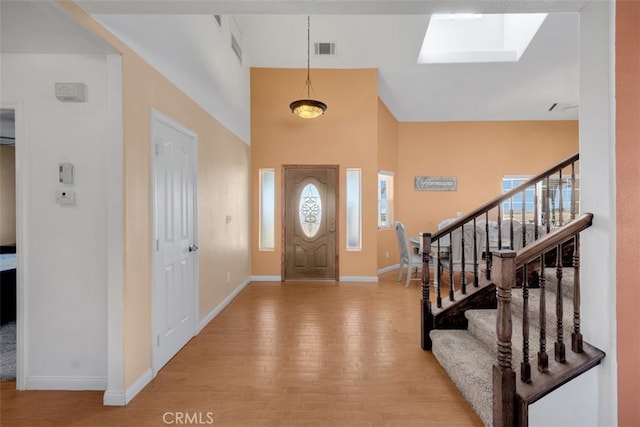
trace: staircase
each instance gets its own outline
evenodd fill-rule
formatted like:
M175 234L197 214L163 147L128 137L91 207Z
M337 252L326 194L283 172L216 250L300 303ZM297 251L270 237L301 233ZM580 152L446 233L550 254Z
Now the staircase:
M600 363L606 354L584 341L581 333L580 234L592 225L593 215L588 213L576 216L577 197L576 154L435 233L421 233L420 248L431 248L422 253L422 296L421 303L422 349L431 351L482 420L486 426L528 426L528 406ZM457 228L475 227L479 221L488 224L490 218L497 218L498 228L506 213L501 209L505 201L520 193L522 204L522 224L529 220L538 229L538 218L543 217L546 233L527 243L524 233L515 235L512 227L507 239L522 241L524 247L518 251L486 248L469 252L472 265L471 271L462 270L457 277L448 270L450 288L441 290L443 274L439 258L448 254L440 250ZM558 213L550 209L551 181L563 182L569 167L570 213L564 212L561 194ZM524 191L534 194L535 206L543 205L543 216L534 211L532 217L525 218ZM461 246L477 246L475 236L472 242L461 241ZM506 219L514 220L513 210L506 215ZM552 227L548 218L555 218ZM435 276L431 279L430 264ZM490 229L485 224L487 236Z
M496 337L497 309L486 309L476 310L466 310L464 315L468 322L468 328L464 330L456 330L438 329L431 331L432 353L482 420L486 426L493 425L493 379L492 368L497 358ZM523 340L522 326L523 322L522 315L524 302L521 289L514 289L512 295L512 318L513 332L512 341L520 344ZM563 317L564 336L569 337L567 345L571 345L570 341L573 313L566 310ZM513 365L516 370L520 368L523 358L522 348L513 347ZM564 307L572 307L572 301L570 295L572 286L566 286L561 296ZM539 306L540 289L529 289L529 305ZM547 283L554 283L556 272L554 268L546 268L545 273ZM529 338L532 343L539 342L539 328L531 328ZM556 321L555 313L547 312L546 325L555 325ZM547 291L546 299L555 303L555 286ZM539 325L539 315L529 319L532 325ZM563 273L566 277L572 274L572 268L564 268ZM536 355L529 355L530 364L535 364Z

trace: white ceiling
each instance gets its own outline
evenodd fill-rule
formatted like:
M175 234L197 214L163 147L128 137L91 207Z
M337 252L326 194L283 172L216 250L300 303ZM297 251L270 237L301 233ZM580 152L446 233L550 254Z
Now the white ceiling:
M189 21L202 19L201 15L221 14L223 19L234 19L240 29L245 65L260 67L289 67L302 68L306 66L306 13L311 14L311 42L336 42L336 56L311 57L311 68L377 68L379 72L379 94L396 118L401 121L492 120L554 120L577 119L578 109L564 107L578 105L579 10L587 1L537 1L519 0L487 1L447 0L433 1L403 0L370 1L306 0L228 0L183 0L151 1L89 0L78 2L98 19L128 21L127 39L143 39L149 15L159 15L186 28L169 32L173 38L171 46L160 43L151 50L172 56L171 47L201 43L201 47L189 50L191 55L214 56L214 51L207 48L207 40L196 39L189 32ZM434 64L417 64L418 53L429 21L429 14L435 12L558 12L549 15L518 63ZM110 49L57 10L45 25L28 25L35 17L57 8L48 1L1 1L1 52L26 52L49 49L54 53L66 49L72 52L88 50L105 53ZM209 64L212 58L192 58L192 63ZM560 104L552 112L547 111L555 102ZM321 99L321 89L314 86L317 96ZM202 76L203 70L193 71ZM210 25L217 25L212 17Z

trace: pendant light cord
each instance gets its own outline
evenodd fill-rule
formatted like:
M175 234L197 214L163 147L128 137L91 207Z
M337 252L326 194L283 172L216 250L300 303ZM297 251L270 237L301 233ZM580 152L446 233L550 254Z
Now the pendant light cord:
M308 96L306 97L310 98L310 89L311 85L310 76L310 17L308 14L308 18L307 39L307 52L308 56L307 65L307 86Z

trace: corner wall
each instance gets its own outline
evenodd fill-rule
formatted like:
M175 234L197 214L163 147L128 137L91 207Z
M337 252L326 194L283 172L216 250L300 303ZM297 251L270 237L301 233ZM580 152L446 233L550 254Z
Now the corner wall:
M618 426L617 411L617 371L616 330L616 190L615 137L614 114L615 110L613 65L614 61L614 16L613 3L609 1L594 1L586 5L580 12L580 125L581 211L594 213L593 225L581 234L581 330L585 340L604 351L606 355L602 363L534 404L530 410L530 426L560 425L567 426ZM637 182L633 182L632 186L637 189Z
M399 123L382 101L378 98L378 170L395 172L394 187L394 195L398 194L397 190L398 186L397 175L399 171L398 155L399 147ZM382 270L386 267L397 265L399 261L399 250L395 228L393 227L388 229L379 229L377 235L377 265L378 271ZM395 214L394 220L403 219Z
M21 190L21 228L24 232L18 246L19 260L18 278L23 287L17 293L22 295L24 342L18 344L25 349L22 367L25 379L23 389L105 389L107 385L107 314L108 186L108 164L105 160L111 143L105 119L108 113L109 87L107 83L107 61L105 55L60 55L3 54L1 68L2 99L22 102L21 119L25 129L16 129L16 151L20 154L19 175ZM54 84L58 81L77 81L87 83L89 101L81 103L62 103L54 97ZM64 161L74 164L75 182L67 186L58 182L58 165ZM55 191L72 190L77 194L74 206L62 206L55 202Z
M124 232L123 309L123 387L135 393L149 381L151 369L151 252L152 248L151 185L150 113L153 108L178 122L198 135L198 204L199 284L200 322L206 322L226 304L231 296L247 283L250 275L249 234L249 147L123 43L74 3L58 2L60 6L88 29L96 34L122 55L123 219ZM230 191L230 182L234 188Z
M289 164L307 165L312 164L339 164L339 196L338 247L340 276L376 278L377 200L375 195L377 186L377 112L378 108L377 85L377 70L371 69L343 70L312 69L314 93L329 106L324 116L311 120L302 119L292 114L288 107L291 101L300 98L300 90L304 86L306 70L286 69L252 68L251 73L251 112L252 206L259 206L259 168L274 168L276 193L275 208L275 251L258 251L258 208L252 211L251 251L253 275L281 277L282 166ZM362 251L346 251L345 217L345 168L362 168Z
M637 304L640 299L640 288L637 282L640 275L640 266L637 261L638 248L640 248L640 193L637 186L640 181L640 1L618 0L616 6L616 177L617 268L617 320L618 328L617 341L618 363L618 425L623 426L640 425L640 406L637 401L638 393L637 389L640 376L640 341L638 337L638 327L640 323L640 313L637 308Z

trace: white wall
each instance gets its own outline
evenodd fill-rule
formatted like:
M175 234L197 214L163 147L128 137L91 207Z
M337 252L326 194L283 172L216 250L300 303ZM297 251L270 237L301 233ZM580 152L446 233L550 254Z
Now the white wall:
M615 250L616 246L615 201L614 76L614 9L613 3L606 1L595 1L586 6L580 13L581 47L580 72L580 145L581 211L594 213L593 226L583 233L581 239L582 332L585 340L604 351L607 355L601 365L586 373L572 385L562 387L531 407L530 426L562 425L567 426L582 426L586 425L609 426L617 425L616 307Z
M23 386L28 389L106 389L107 377L107 298L109 217L108 212L108 156L112 155L107 148L110 132L107 127L107 61L105 55L49 55L3 54L1 68L2 100L22 101L24 139L17 141L20 158L17 175L21 182L22 227L23 233L18 249L24 268L21 272L24 341ZM88 87L88 103L62 103L54 97L54 85L57 81L85 83ZM75 165L75 184L66 187L58 181L58 166L59 162L69 162ZM76 194L76 206L62 206L55 203L54 191L63 189L74 190Z
M99 22L210 114L247 144L250 144L250 60L246 48L242 51L244 61L240 62L231 48L232 16L222 15L222 26L219 26L212 15L113 15L94 15Z

